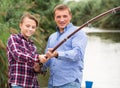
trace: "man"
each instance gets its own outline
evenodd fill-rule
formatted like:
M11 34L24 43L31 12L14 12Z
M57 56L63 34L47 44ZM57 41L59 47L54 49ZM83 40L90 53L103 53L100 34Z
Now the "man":
M32 15L28 13L26 14L24 14L21 18L19 26L20 28L21 33L17 34L11 34L9 40L8 38L7 51L8 58L9 74L9 79L8 81L10 85L10 88L39 88L39 87L36 75L37 75L36 72L37 72L41 69L39 68L37 68L39 62L43 63L47 61L48 60L44 58L44 55L41 55L36 52L36 47L30 38L35 32L38 26L38 22L36 18Z
M54 9L54 19L56 23L57 27L56 26L57 31L50 36L48 40L48 43L46 49L46 55L48 58L52 58L46 63L45 62L43 69L47 69L45 68L50 67L50 76L48 86L48 88L81 88L81 85L83 73L84 57L85 50L87 43L87 37L85 33L81 30L75 34L71 37L64 43L54 52L53 53L51 52L54 47L67 36L77 29L77 27L75 26L70 22L72 18L72 14L70 10L67 5L61 4L59 5L57 5Z

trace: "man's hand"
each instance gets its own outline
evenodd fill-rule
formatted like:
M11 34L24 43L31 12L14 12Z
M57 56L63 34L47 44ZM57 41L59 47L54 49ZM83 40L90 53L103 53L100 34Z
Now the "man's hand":
M46 53L47 58L57 57L56 58L58 57L58 52L56 51L52 52L53 49L51 48L50 47Z

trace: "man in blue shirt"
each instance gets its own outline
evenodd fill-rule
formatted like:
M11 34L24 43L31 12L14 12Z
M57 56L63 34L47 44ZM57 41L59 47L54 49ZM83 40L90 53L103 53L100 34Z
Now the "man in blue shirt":
M66 6L67 5L61 4L54 8L54 19L56 23L57 27L57 31L50 36L48 40L48 43L46 49L46 54L48 58L52 58L46 63L45 62L43 69L50 68L50 76L48 86L48 88L81 88L82 77L83 75L84 56L85 50L87 43L88 38L87 37L85 33L81 30L75 34L71 37L64 43L55 51L52 54L51 50L67 36L77 29L77 27L73 25L70 21L71 21L72 15L70 10L71 9Z

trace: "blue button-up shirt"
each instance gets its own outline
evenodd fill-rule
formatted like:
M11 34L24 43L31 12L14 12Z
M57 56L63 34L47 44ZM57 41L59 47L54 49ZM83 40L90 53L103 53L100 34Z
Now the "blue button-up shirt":
M87 42L87 38L88 39L85 33L81 30L80 31L76 33L60 46L57 50L59 55L58 58L51 58L45 65L44 63L44 68L50 67L50 75L49 84L54 86L58 86L63 85L67 83L72 82L76 80L81 83L82 79L83 71L84 55ZM48 45L47 43L46 52L48 48L53 48L65 38L70 34L78 28L71 23L69 24L64 28L64 32L62 33L59 32L59 30L51 35L48 40Z

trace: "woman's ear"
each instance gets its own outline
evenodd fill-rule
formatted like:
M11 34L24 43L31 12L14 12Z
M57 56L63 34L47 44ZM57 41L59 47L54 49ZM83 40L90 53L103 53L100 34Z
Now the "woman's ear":
M19 23L19 27L21 30L22 23Z

